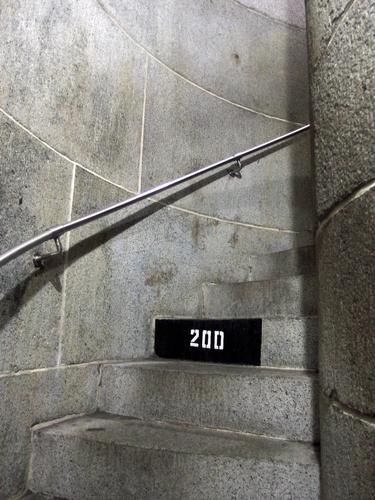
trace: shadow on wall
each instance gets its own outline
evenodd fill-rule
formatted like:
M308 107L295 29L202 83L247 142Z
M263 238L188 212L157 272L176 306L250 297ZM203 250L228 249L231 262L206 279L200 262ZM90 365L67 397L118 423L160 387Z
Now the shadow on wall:
M200 180L192 182L188 187L178 189L173 193L155 202L142 202L148 204L130 215L89 237L82 240L74 245L68 250L48 261L43 269L37 269L26 277L10 290L4 290L4 295L0 302L0 331L18 313L20 309L48 283L51 283L58 292L62 292L62 286L61 277L65 269L83 257L117 236L169 205L173 204L196 191L222 178L226 177L233 166L228 166ZM276 145L241 162L244 167L256 163L265 157L282 149L294 141L302 140L299 137L281 144ZM30 251L30 260L32 254Z
M292 185L292 198L296 203L296 208L303 205L301 197L310 196L309 205L312 211L311 218L313 222L312 230L315 230L316 222L316 214L313 181L312 150L311 146L312 144L312 129L309 134L309 140L306 141L306 146L305 150L310 164L310 178L304 178L302 183L297 174L290 177ZM315 424L319 429L319 384L314 385L312 408L314 413L313 418ZM288 50L286 52L286 72L291 67L296 68L294 59L296 52L290 37ZM308 72L307 37L304 55L304 60L299 62L302 64L296 66L307 76ZM293 109L295 96L290 86L288 89L288 94L287 96L290 109ZM288 9L291 13L296 6L296 0L285 0ZM292 151L291 164L298 170L298 158L293 156L297 150L293 149ZM309 97L308 78L306 77L304 81L306 86L305 91ZM306 355L306 359L311 346L307 341L305 345ZM306 115L310 123L310 107L308 102L308 108L306 111ZM307 339L312 337L312 332L307 331ZM296 210L294 210L295 221L297 222L297 217ZM305 289L303 286L302 292L303 294ZM305 11L303 16L305 19Z

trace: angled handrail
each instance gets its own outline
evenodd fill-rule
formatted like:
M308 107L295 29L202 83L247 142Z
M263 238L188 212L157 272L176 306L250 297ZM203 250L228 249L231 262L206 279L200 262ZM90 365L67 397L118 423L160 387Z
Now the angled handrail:
M65 233L73 230L132 205L151 196L159 193L214 170L232 162L236 162L236 166L227 172L231 175L240 177L240 170L244 167L241 163L241 159L291 138L308 130L311 126L308 124L292 131L227 158L194 171L176 179L166 182L127 199L87 215L60 225L54 226L40 234L11 249L0 256L0 267L31 249L49 240L54 240L56 245L57 251L53 253L42 255L36 254L33 259L35 267L42 267L44 261L53 256L62 253L63 250L60 238Z

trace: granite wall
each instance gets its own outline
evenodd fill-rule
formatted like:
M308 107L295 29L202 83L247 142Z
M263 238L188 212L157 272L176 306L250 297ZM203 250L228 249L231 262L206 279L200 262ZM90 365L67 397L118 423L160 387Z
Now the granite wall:
M145 0L35 0L0 0L0 177L0 253L51 226L128 197L140 191L288 131L308 121L307 64L303 1L171 0L149 2ZM201 315L202 282L244 281L251 277L250 257L311 243L314 222L310 172L309 139L306 135L266 156L254 158L238 180L222 172L63 237L64 255L49 263L44 270L33 270L31 252L0 269L0 499L22 491L27 471L30 425L71 413L95 411L98 368L103 361L145 357L153 353L151 326L154 315Z
M310 68L314 133L314 146L317 199L317 209L320 221L317 239L320 285L320 354L322 482L322 495L324 499L369 499L375 497L375 289L375 146L374 135L375 85L375 2L370 0L343 0L311 1L306 1L310 52Z

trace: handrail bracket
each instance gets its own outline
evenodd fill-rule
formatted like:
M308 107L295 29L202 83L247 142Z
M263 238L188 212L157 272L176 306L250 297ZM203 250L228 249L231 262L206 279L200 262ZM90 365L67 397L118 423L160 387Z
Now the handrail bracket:
M54 238L53 237L56 247L56 251L54 252L47 253L45 254L35 253L33 257L33 261L34 267L40 269L44 268L45 262L50 259L63 253L63 246L62 244L59 236L58 236Z
M235 177L241 179L242 177L241 170L242 170L244 166L241 161L241 159L237 159L235 165L229 169L228 168L228 173L231 177Z

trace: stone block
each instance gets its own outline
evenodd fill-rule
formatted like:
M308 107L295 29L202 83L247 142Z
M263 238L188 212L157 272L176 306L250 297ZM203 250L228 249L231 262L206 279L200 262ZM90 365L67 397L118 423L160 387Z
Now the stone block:
M283 22L290 25L305 29L305 4L304 0L280 0L276 2L273 0L234 0L238 3L244 6L259 12L275 20Z
M314 275L302 275L270 280L222 283L204 283L203 290L204 313L207 317L216 318L247 318L293 317L312 316L317 315L317 281Z
M146 0L132 0L125 2L117 0L100 0L105 9L135 41L144 47L155 57L175 72L199 86L224 98L267 114L289 120L301 122L308 122L308 100L306 38L304 30L297 30L284 24L277 23L261 14L245 8L237 2L222 0L211 2L204 0L181 0L177 3L173 0L156 0L151 3Z
M375 144L373 137L375 98L375 60L373 56L375 48L374 22L375 14L375 3L370 0L354 2L348 14L339 25L331 44L319 63L312 80L312 103L315 133L314 145L316 172L317 210L320 217L362 185L375 178Z
M91 366L65 367L13 374L0 374L0 392L1 396L0 415L1 426L0 431L0 498L5 499L25 489L25 482L27 478L31 442L30 431L31 426L38 423L71 414L95 412L98 371L96 364Z
M243 151L294 129L295 125L269 119L233 106L210 95L191 85L156 62L149 61L142 173L142 189L149 188L230 156L237 152ZM245 160L241 179L231 177L227 173L229 165L205 177L202 188L179 201L178 206L221 218L297 231L313 230L314 224L314 207L311 180L309 133L270 150L265 156L254 155Z
M245 280L249 275L248 248L260 253L285 249L299 244L298 235L265 231L220 222L196 216L157 203L145 202L138 207L133 207L111 218L104 219L72 233L67 276L63 359L68 363L99 359L123 359L148 355L153 352L151 333L152 320L156 316L202 316L202 299L201 284L205 281ZM126 193L84 171L77 170L73 217L83 215L96 208L101 208L126 197ZM165 203L172 202L172 197L164 199Z
M294 370L275 370L253 367L174 361L145 361L103 366L99 399L100 409L110 413L155 420L185 422L200 426L227 429L300 441L318 441L318 420L317 379L314 374L301 372Z
M320 284L319 305L321 321L320 330L320 371L322 388L326 395L336 394L339 401L348 406L366 414L375 414L375 335L374 329L375 319L374 299L375 295L375 191L373 190L360 198L355 200L331 220L321 234L318 248Z
M79 2L72 0L39 0L26 4L20 0L6 0L2 5L0 28L2 35L0 43L0 62L2 69L0 85L0 105L38 136L69 157L113 181L137 190L140 152L145 66L145 54L126 38L118 27L111 21L94 0Z
M322 447L321 466L321 476L322 500L367 500L375 497L375 476L374 472L375 454L375 418L362 415L356 412L352 413L349 409L338 404L333 400L323 397L320 404L322 421L321 432Z
M72 165L48 149L17 126L11 121L0 114L0 197L1 201L0 220L0 254L38 234L49 227L66 221L69 216L69 202L72 177ZM55 265L43 270L35 270L32 261L33 249L2 267L0 271L0 371L33 368L55 364L59 339L59 322L61 311L63 269L60 260L55 261ZM47 243L34 250L44 252L54 249L54 244Z
M173 500L178 498L186 500L205 499L209 500L248 499L251 491L251 498L257 500L280 498L281 491L284 498L297 498L302 500L319 499L319 468L314 447L300 443L293 443L228 432L194 428L189 426L150 422L99 414L66 421L48 426L37 426L33 432L33 458L31 488L35 491L45 491L64 498L95 499L115 500L121 498L144 500Z
M270 366L311 369L316 371L318 364L318 317L304 318L289 318L285 319L277 318L263 319L262 324L262 343L261 362L262 366Z

